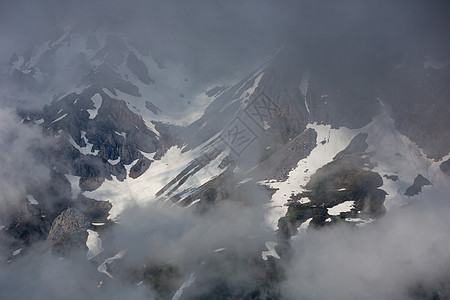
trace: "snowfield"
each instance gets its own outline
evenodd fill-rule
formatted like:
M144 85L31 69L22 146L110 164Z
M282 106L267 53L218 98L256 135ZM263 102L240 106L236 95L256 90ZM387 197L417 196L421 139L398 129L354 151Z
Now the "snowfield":
M88 229L87 231L88 233L88 237L86 242L86 246L89 248L86 254L87 261L93 258L102 252L103 252L102 243L98 233L92 230Z
M333 130L330 125L308 124L306 128L313 128L317 133L317 145L307 158L300 160L295 168L289 172L288 179L283 182L268 180L262 183L277 190L272 197L272 202L268 205L265 217L267 224L276 231L278 219L286 214L287 210L286 202L291 196L305 191L304 186L318 169L331 161L335 155L347 147L351 140L359 133L368 133L367 141L368 147L367 151L370 161L376 165L371 171L379 173L383 180L383 184L380 188L387 192L385 207L389 209L407 204L412 200L404 194L407 188L412 185L416 176L420 174L430 180L434 187L450 185L450 178L439 169L440 163L450 158L450 153L438 161L428 158L418 146L407 137L398 132L395 128L394 121L385 111L374 118L371 123L360 129L350 129L343 127ZM422 191L422 196L426 197L427 193L433 190L429 187L425 186ZM382 176L385 175L397 175L399 179L395 181ZM300 203L307 203L309 199L301 199ZM381 107L384 104L380 101Z
M314 173L322 166L332 161L333 157L338 153L343 150L358 133L358 130L353 130L342 127L338 129L332 129L330 125L321 125L315 123L307 125L307 128L313 128L317 133L317 145L307 158L301 160L297 163L297 167L290 171L287 180L283 182L275 182L268 180L263 183L274 189L278 189L272 197L272 201L269 205L265 216L266 222L273 230L277 229L278 220L286 214L288 208L285 205L292 194L297 194L305 190L304 187Z
M170 148L164 156L160 160L154 161L146 172L136 179L128 178L121 182L114 178L110 181L106 180L101 187L94 191L90 192L83 192L85 196L104 201L109 200L113 206L110 212L109 218L115 220L123 209L129 205L135 204L140 205L150 202L160 200L166 200L165 193L158 198L155 194L180 173L190 162L201 154L200 150L201 146L196 149L182 153L182 149L174 146ZM184 192L183 196L187 196L195 188L199 187L214 177L219 175L225 170L218 167L223 159L229 154L225 151L192 176L180 187L179 192ZM126 166L128 174L130 169L135 162Z

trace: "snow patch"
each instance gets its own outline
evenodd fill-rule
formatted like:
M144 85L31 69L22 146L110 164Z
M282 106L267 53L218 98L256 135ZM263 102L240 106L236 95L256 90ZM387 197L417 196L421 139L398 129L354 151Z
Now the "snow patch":
M75 142L71 136L69 138L69 143L82 153L82 154L87 155L98 155L99 151L99 150L92 151L92 149L94 145L90 143L89 142L85 135L86 135L86 132L85 131L81 131L81 137L84 141L86 145L85 147L81 147Z
M308 114L310 114L309 105L308 107L307 98L307 93L309 85L309 72L306 72L302 77L301 84L300 82L299 88L301 93L304 98L304 103L307 110Z
M367 143L369 146L366 152L370 154L370 159L375 165L372 171L379 173L383 180L383 184L380 188L384 190L388 194L384 204L387 210L407 204L411 201L404 193L409 186L413 183L416 176L421 174L432 182L434 188L445 187L449 186L450 182L450 178L442 172L439 166L441 162L450 158L450 154L438 161L428 158L418 146L407 137L398 132L395 128L395 121L386 113L382 113L375 117L372 122L365 127L360 131L368 134ZM387 178L383 177L384 174L394 174L398 176L398 180L394 181ZM423 189L421 194L424 198L431 189Z
M241 93L239 97L242 100L240 101L244 101L244 102L249 99L250 96L254 93L256 89L259 85L259 83L262 78L264 74L264 72L262 72L258 74L256 78L254 77L253 77L249 80L254 80L254 82L252 86L246 90ZM244 87L245 85L247 83L244 83Z
M346 218L345 221L352 223L356 223L356 226L360 226L358 227L364 226L373 222L375 220L371 218L370 218L366 220L365 219L357 218Z
M52 124L58 121L59 121L68 115L66 112L65 114L59 117L50 123Z
M39 204L37 200L32 196L34 195L28 195L30 194L26 195L26 197L30 204L34 205L38 205Z
M72 199L76 199L80 193L81 191L81 189L79 185L80 176L76 176L68 174L65 174L65 176L69 181L71 185L71 191Z
M306 204L311 202L312 201L308 198L304 197L300 199L299 202L301 204Z
M328 208L328 214L332 216L336 216L340 215L341 212L349 212L353 206L354 205L354 201L346 201L344 202L339 204L331 208Z
M117 165L120 161L120 155L118 158L114 160L108 159L108 163L110 163L112 165Z
M332 129L330 125L320 125L316 123L307 124L307 128L313 128L317 133L317 145L312 151L308 157L299 161L294 169L289 172L288 179L283 182L276 182L269 180L262 183L277 190L272 196L272 200L267 207L268 208L265 214L265 221L273 230L277 229L278 219L286 215L287 209L285 205L292 194L298 194L305 191L304 187L314 173L322 166L332 161L335 155L347 147L350 142L360 131L343 127L336 129Z
M196 278L194 273L191 273L189 277L181 286L176 292L172 298L172 300L177 300L181 299L181 297L183 293L184 289L190 286L194 283Z
M147 171L136 179L128 178L121 182L114 178L111 180L106 180L97 190L89 192L84 192L85 196L104 201L109 200L113 206L110 212L109 219L115 220L123 209L129 205L134 204L143 205L161 198L165 199L167 191L158 197L155 194L174 178L195 158L201 156L201 146L194 150L187 151L183 153L181 148L175 146L170 148L162 158L153 162ZM179 187L178 191L184 193L183 196L187 196L196 188L202 185L214 177L225 171L218 167L224 157L228 155L228 151L223 151L219 156L190 177ZM136 160L130 164L125 166L128 175L132 166L138 161Z
M190 207L196 204L201 201L201 199L197 199L193 201L191 203L185 207L186 208Z
M116 134L125 138L126 138L126 135L128 135L124 132L118 133L120 132L115 131L115 135Z
M86 255L87 260L89 260L93 258L105 250L102 247L102 242L100 238L98 233L92 230L88 229L87 232L88 232L88 236L86 241L86 245L88 248Z
M291 237L291 240L299 240L305 235L307 230L309 227L310 223L312 220L312 218L308 218L310 219L305 220L300 226L297 231L297 234ZM329 217L326 221L326 222L332 221L331 220ZM329 221L327 221L328 220L329 218Z
M278 245L277 243L272 241L269 241L265 243L265 247L266 246L268 250L266 251L262 251L261 255L263 260L267 260L269 256L273 257L277 259L280 259L280 257L276 251L275 247Z
M98 93L97 93L91 97L92 102L93 100L94 105L94 109L89 109L86 111L90 114L89 119L93 119L97 116L98 112L98 110L101 106L102 102L102 98L100 94Z
M114 279L114 277L109 273L106 266L112 263L116 260L121 259L126 253L126 251L122 250L112 257L108 258L97 268L98 272L106 274L106 275L112 279Z

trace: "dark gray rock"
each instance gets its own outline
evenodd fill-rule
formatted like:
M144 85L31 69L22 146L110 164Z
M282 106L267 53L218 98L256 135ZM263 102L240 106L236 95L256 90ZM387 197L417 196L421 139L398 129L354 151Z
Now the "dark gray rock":
M64 211L54 220L47 238L47 242L52 248L52 250L63 255L67 254L73 250L87 248L85 244L88 235L87 230L91 224L84 215L78 210L73 208L69 208Z
M156 115L160 112L162 111L155 105L151 102L150 101L146 101L145 103L145 107Z
M152 162L152 161L146 158L147 157L143 157L137 161L136 164L131 167L129 176L134 179L138 177L144 173L150 166Z
M297 165L300 160L306 158L316 146L317 133L312 129L307 129L279 149L274 153L268 154L269 158L265 159L257 168L252 176L257 179L257 175L263 177L260 179L274 179L283 181L287 179L290 171Z
M138 59L134 53L130 52L128 55L127 62L127 66L136 76L139 80L146 84L148 84L151 82L151 78L150 78L148 73L148 69L144 62Z
M432 185L432 183L426 178L420 174L418 174L414 180L414 183L409 187L407 189L404 194L404 195L409 196L413 196L418 194L422 192L422 187Z
M368 145L366 142L366 140L368 136L368 134L364 133L359 133L358 135L353 138L348 146L334 157L334 159L338 159L347 155L358 154L362 153L366 151L368 147Z
M440 168L442 171L443 172L449 176L450 176L450 159L449 159L445 161L440 164Z

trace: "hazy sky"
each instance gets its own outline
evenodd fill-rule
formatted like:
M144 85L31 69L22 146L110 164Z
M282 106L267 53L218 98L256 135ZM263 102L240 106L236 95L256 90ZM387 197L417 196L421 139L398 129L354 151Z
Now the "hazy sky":
M26 0L10 1L2 0L0 4L0 60L8 60L14 51L23 52L36 41L47 37L56 30L66 25L77 25L85 28L107 23L109 27L149 46L154 56L180 60L206 76L230 73L243 66L251 67L258 58L269 55L282 45L293 44L302 49L327 55L338 54L330 48L338 46L355 45L362 48L387 48L420 46L433 48L433 44L449 44L449 1L439 0L430 1L420 0L382 0L378 1L360 0L331 1L327 0L276 1L264 0L200 1L138 1L110 0L88 1Z

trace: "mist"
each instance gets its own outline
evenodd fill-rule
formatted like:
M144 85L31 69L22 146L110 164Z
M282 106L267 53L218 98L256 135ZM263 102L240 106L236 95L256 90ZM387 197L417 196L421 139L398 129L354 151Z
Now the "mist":
M46 243L37 243L13 263L0 269L0 280L2 284L0 298L22 298L43 299L54 298L75 299L95 297L101 299L154 299L156 293L148 286L137 284L142 280L138 270L145 270L146 266L172 270L169 274L167 285L175 292L193 273L197 282L196 290L186 290L184 294L207 295L212 287L225 284L230 287L243 288L256 284L255 280L254 261L261 260L261 251L265 250L264 241L276 239L275 235L263 225L264 213L263 207L254 203L267 196L262 189L255 188L249 193L250 197L241 198L234 194L229 200L217 204L209 208L209 213L201 213L194 208L171 207L163 203L152 203L142 206L130 206L124 210L114 227L99 231L105 251L87 262L85 251L72 251L70 255L63 257L49 253ZM112 257L119 252L126 253L113 267L114 280L98 272L97 268L105 258ZM168 294L164 296L169 299L175 294Z
M186 287L183 294L190 299L206 297L212 290L227 295L232 299L242 291L255 290L262 286L281 299L411 299L450 298L450 238L448 232L450 225L450 189L417 197L410 204L394 209L374 222L363 227L341 224L309 229L283 244L278 233L269 228L264 219L273 192L255 183L236 190L232 184L246 179L237 176L222 183L229 196L226 200L210 203L202 212L194 206L182 207L162 201L142 205L135 199L126 199L128 204L114 224L98 231L105 250L90 261L86 260L86 251L76 251L65 257L50 252L45 240L32 245L15 258L0 253L0 258L7 262L0 264L0 298L9 299L162 299L171 299L179 288L191 278L195 278L195 288ZM56 38L67 27L86 34L101 28L117 34L143 54L150 54L162 70L167 62L183 66L194 91L203 91L217 85L234 84L272 59L276 53L282 53L290 69L315 67L332 78L347 75L349 65L357 68L359 77L375 84L386 74L387 67L407 56L420 57L430 54L437 59L446 59L450 50L450 2L417 0L272 1L268 0L196 1L157 0L144 3L136 0L62 1L52 0L34 1L0 1L0 69L6 68L13 53L24 54L32 46ZM19 89L8 80L0 78L0 225L9 220L11 212L27 206L26 195L51 182L51 171L38 154L39 149L56 149L57 139L19 117L17 113L38 108L52 101L41 94ZM244 169L260 161L268 144L279 145L283 139L268 135L260 138L240 159ZM111 266L114 279L98 271L98 266L121 251L126 254ZM278 242L279 261L274 256L263 262L261 256L268 241ZM143 284L145 272L162 272L162 282ZM199 105L186 112L188 120L194 121L203 115ZM0 233L0 243L17 246L23 244ZM271 75L295 75L275 69L270 69ZM164 84L176 86L179 79L168 80ZM63 84L72 83L69 77L60 79ZM56 205L62 198L47 200ZM405 99L399 99L400 106L407 106ZM176 135L163 138L182 140Z
M0 197L0 221L5 221L4 218L10 213L9 209L22 203L28 190L35 188L46 183L50 178L48 169L37 159L35 150L41 147L49 147L52 141L50 137L44 137L38 129L31 126L24 125L12 109L4 108L0 110L0 161L3 163L0 171L0 190L2 191Z
M426 299L437 297L444 299L450 296L448 287L450 238L447 231L450 225L447 217L450 210L449 200L448 193L437 194L427 199L421 199L407 206L392 211L384 217L366 227L351 227L344 225L326 229L312 230L292 244L296 251L293 261L293 268L288 271L288 279L282 289L288 299L409 299L413 298Z

